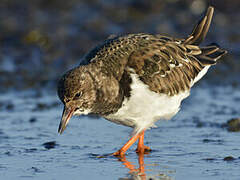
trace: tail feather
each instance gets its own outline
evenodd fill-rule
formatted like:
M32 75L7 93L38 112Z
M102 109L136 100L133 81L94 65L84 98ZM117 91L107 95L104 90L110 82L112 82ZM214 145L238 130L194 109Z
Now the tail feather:
M210 6L207 11L206 14L199 22L194 28L191 34L186 39L183 43L186 44L199 45L204 39L205 38L210 26L214 11L214 8Z
M191 34L183 42L189 53L193 54L198 59L201 64L205 66L210 65L214 65L218 59L222 57L223 55L227 53L227 51L222 49L216 44L211 44L205 47L200 47L198 46L204 39L205 38L210 26L214 11L214 8L210 6L207 10L206 14L205 15L194 28Z
M207 65L213 65L217 63L215 62L223 56L223 55L227 53L227 51L219 48L218 46L208 46L200 48L201 52L202 51L200 55L196 56L199 61L204 65L206 66Z
M214 53L219 50L219 47L215 46L208 46L204 47L201 47L201 53L205 55L209 55L213 53Z

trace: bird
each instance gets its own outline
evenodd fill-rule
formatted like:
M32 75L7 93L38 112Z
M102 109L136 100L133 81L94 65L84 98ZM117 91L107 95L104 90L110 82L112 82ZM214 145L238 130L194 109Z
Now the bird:
M180 110L181 102L190 95L190 90L194 84L203 77L211 66L216 64L217 62L227 51L213 43L205 46L198 46L205 38L211 23L215 7L209 6L205 14L195 26L191 33L185 38L176 38L158 34L154 34L140 33L115 36L111 36L84 55L79 65L68 71L59 79L57 87L58 95L64 106L61 120L59 125L58 132L62 134L73 115L96 115L114 123L130 127L133 129L129 139L126 144L111 155L123 157L128 149L138 140L136 152L141 153L145 153L151 150L148 146L144 145L144 132L154 126L158 120L169 120Z

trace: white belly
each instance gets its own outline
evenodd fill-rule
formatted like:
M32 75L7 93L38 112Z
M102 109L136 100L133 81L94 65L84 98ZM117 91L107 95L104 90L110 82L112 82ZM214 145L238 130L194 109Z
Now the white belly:
M131 99L125 99L121 108L114 114L106 116L105 118L113 122L127 126L133 127L134 129L133 135L134 134L138 133L143 130L153 126L156 121L162 119L169 119L175 115L179 111L180 107L181 101L189 95L189 91L180 93L180 94L173 96L168 96L165 94L159 94L149 90L148 86L139 80L136 74L131 74L132 81L131 90L132 88L131 95Z

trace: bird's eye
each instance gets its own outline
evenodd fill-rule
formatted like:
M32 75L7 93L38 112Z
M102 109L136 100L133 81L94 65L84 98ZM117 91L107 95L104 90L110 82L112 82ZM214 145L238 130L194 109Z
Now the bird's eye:
M81 97L82 96L82 92L78 92L77 95L76 93L74 99L77 99Z

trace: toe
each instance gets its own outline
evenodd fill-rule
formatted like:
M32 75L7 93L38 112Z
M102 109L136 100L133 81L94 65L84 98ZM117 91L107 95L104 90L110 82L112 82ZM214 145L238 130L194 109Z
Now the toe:
M117 151L111 154L114 156L119 157L124 157L125 156L124 151L123 153L120 149L119 151Z
M151 151L150 147L144 145L142 148L137 148L136 151L138 153L147 153Z

